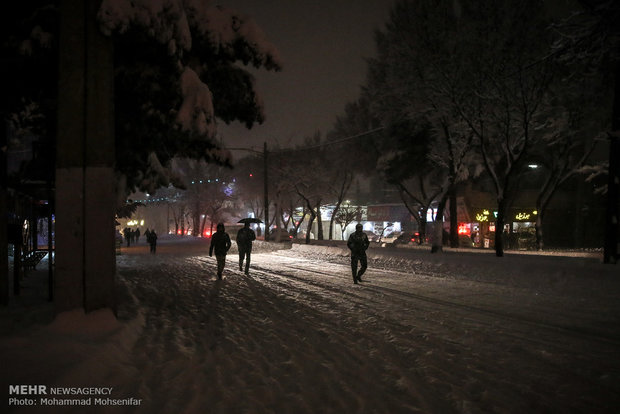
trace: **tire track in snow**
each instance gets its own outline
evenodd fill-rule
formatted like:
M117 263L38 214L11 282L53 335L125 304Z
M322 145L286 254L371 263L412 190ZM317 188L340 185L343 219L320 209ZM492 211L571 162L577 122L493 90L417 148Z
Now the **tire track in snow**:
M360 385L349 384L348 378L357 377L357 366L361 364L376 371L369 377L376 378L388 378L373 385L378 388L384 382L385 392L381 398L370 405L379 407L387 404L391 411L402 409L402 400L413 402L408 394L415 394L417 403L428 411L438 407L446 407L444 398L425 396L416 392L417 388L428 388L428 384L422 380L416 379L419 386L413 387L411 375L402 373L399 360L391 360L388 356L401 354L390 341L376 335L367 335L364 331L368 328L357 322L353 325L342 322L342 315L346 315L350 310L334 311L333 306L318 308L311 306L312 302L300 302L290 293L293 288L290 284L281 284L275 289L272 283L265 285L266 280L274 278L272 273L253 266L249 278L234 270L228 271L234 275L229 279L231 283L248 284L249 293L240 289L234 293L243 296L242 301L251 307L253 302L261 304L261 309L252 309L249 315L242 316L246 323L260 325L264 337L275 337L270 340L271 347L281 348L281 353L287 357L280 364L305 365L322 378L317 382L332 383L337 382L341 393L346 393L351 400L360 400L356 403L361 407L369 402L362 403L359 396L365 394L364 389L360 389ZM300 354L279 345L291 342L291 337L307 338L299 341ZM375 363L366 362L355 356L368 354L368 347L374 348L374 354L366 357ZM319 396L313 394L309 400L323 399L332 392L324 389ZM395 388L401 387L400 392L408 390L407 394L398 398L391 397ZM326 299L316 295L314 303L321 303ZM334 407L338 405L337 398L331 397ZM340 411L351 411L350 407L342 407ZM289 314L292 308L296 308L295 315ZM245 297L249 294L253 295L255 300ZM294 305L281 303L295 301ZM377 371L373 366L382 367ZM272 322L265 325L268 320Z
M378 282L373 283L363 282L362 285L365 289L380 293L388 292L393 295L408 298L414 299L449 308L464 310L470 312L491 316L500 319L524 324L529 326L564 334L587 340L591 340L604 343L609 345L620 346L620 337L609 335L575 326L569 326L547 322L520 314L504 312L496 309L491 309L479 307L420 294L405 291L386 286L391 284L381 279L380 285ZM315 273L325 276L333 276L333 273L318 270L310 268L286 264L279 264L283 267L299 271ZM291 274L281 274L283 275L318 287L329 288L329 284L313 281L309 281ZM387 272L404 276L411 276L410 274L391 270L382 270L382 272ZM422 276L433 277L430 275L416 272L416 276Z
M415 406L422 406L426 412L440 407L447 408L444 398L420 395L416 390L430 387L425 381L403 371L399 358L402 354L393 342L384 338L379 330L380 335L366 333L367 327L354 318L342 319L351 311L329 306L312 306L312 304L322 304L326 299L313 291L314 301L298 301L295 294L291 295L295 288L289 284L279 283L275 289L273 283L263 283L274 277L270 269L266 271L256 266L252 266L251 276L247 277L233 269L228 271L234 275L228 279L231 283L248 286L248 291L241 289L235 291L235 295L243 295L242 301L252 310L245 309L242 317L246 324L259 327L261 334L242 335L250 340L262 334L280 352L270 352L271 358L280 361L278 365L305 366L320 377L314 383L338 383L339 393L345 394L347 399L355 401L360 408L365 404L379 407L387 404L391 411L402 409L402 401L408 401ZM369 377L385 379L376 383L374 387L385 387L385 391L379 400L362 402L359 396L365 394L363 387L347 380L359 376L355 372L360 364L374 371ZM329 396L330 391L323 389L320 394L307 397L309 401L328 398L335 408L338 404L337 398ZM368 354L368 348L374 349L374 353L363 358L374 362L361 361L358 356ZM299 346L281 346L292 341ZM260 348L260 346L243 344L242 347ZM391 397L395 393L406 393L397 397ZM342 407L341 411L350 411L350 407ZM259 355L248 360L261 360ZM259 370L263 364L259 363L254 369ZM301 354L292 348L302 348ZM254 304L260 304L260 309L253 308ZM289 314L291 309L295 309L294 315ZM413 402L410 394L416 396Z
M488 331L492 331L510 321L510 332L504 329L500 334L505 339L512 338L515 343L533 343L535 347L526 347L521 350L529 355L530 363L533 369L544 365L550 367L551 371L562 373L557 375L566 378L572 378L572 381L587 383L588 378L579 370L574 369L572 364L568 365L561 358L553 357L556 353L564 355L567 351L567 345L562 341L558 341L556 334L558 330L586 341L600 338L577 331L575 332L560 325L551 324L514 314L487 309L413 293L382 286L378 283L370 284L364 283L364 290L370 290L376 293L384 294L383 290L389 292L392 302L395 297L405 303L410 303L412 299L416 301L421 301L448 309L450 314L457 315L464 321L470 320L471 329L480 330L480 326L486 326ZM311 280L282 270L283 269L262 269L267 277L277 276L297 281L301 286L306 285L321 289L325 292L332 292L333 284L326 282L320 282L315 279ZM278 267L282 267L297 272L318 274L333 280L334 272L329 272L313 269L308 266L302 266L278 263ZM463 323L450 323L450 319L443 318L442 327L451 331L458 330L463 330ZM532 335L532 327L545 333L544 338L539 335ZM602 338L605 345L617 345L612 339L610 344L608 338ZM347 297L355 296L360 299L365 298L349 291ZM524 326L515 332L514 322ZM384 318L383 323L393 325L394 321ZM579 357L578 353L570 351L574 357ZM454 346L460 346L459 342L450 344ZM547 349L558 351L550 354ZM291 288L291 284L287 282L286 287ZM444 339L449 345L450 340ZM457 349L453 354L459 354ZM471 317L472 313L478 316ZM491 317L490 323L487 318ZM509 388L510 384L504 386Z
M146 345L155 345L153 366L148 368L151 376L167 377L171 382L156 381L143 384L153 394L170 393L178 403L193 397L181 386L191 382L198 392L211 392L208 400L222 409L243 407L230 402L236 396L222 395L210 389L246 389L246 393L288 408L306 407L314 401L329 401L336 412L363 412L378 408L390 408L392 412L402 411L406 404L427 412L491 411L514 412L532 410L525 401L538 401L538 411L552 411L558 401L569 401L573 394L596 396L591 382L582 381L583 362L567 367L564 355L543 355L528 343L550 344L528 335L532 327L509 319L507 331L514 331L517 323L520 333L510 345L506 336L495 339L495 324L487 322L490 315L450 305L451 300L442 305L401 293L429 297L408 291L409 283L401 286L386 279L376 279L370 274L371 282L354 287L350 279L348 266L340 265L336 276L324 270L329 263L313 261L302 267L290 262L284 264L265 260L263 265L256 254L251 277L247 280L229 264L225 273L232 275L222 284L217 295L208 296L215 288L215 282L202 276L206 272L215 274L214 264L200 256L157 258L152 265L165 279L143 288L139 296L146 303L152 326ZM194 338L194 354L183 367L174 362L176 346L159 349L161 342L179 332ZM554 389L542 387L527 388L527 384L552 384L551 376L559 382L584 383L582 389L565 388L558 398ZM209 341L199 336L214 333L218 323L222 331L215 349L209 349ZM213 313L227 315L223 318L197 329L195 324ZM399 318L394 308L417 304L409 317ZM312 392L310 380L313 376L321 381L320 390ZM230 346L242 347L244 355L238 355L236 350L222 359L222 352L230 352ZM182 331L171 329L169 324L183 323L190 324ZM572 407L600 406L586 399ZM163 300L164 289L171 289L171 300ZM269 411L270 406L261 406L255 401L258 412ZM185 264L181 271L174 271L179 261ZM272 382L265 386L261 377L270 377ZM359 378L359 385L349 383L350 378ZM238 366L252 367L247 372L239 371ZM470 343L468 329L476 334ZM406 398L405 393L419 394L414 398ZM410 274L399 273L400 277L412 279ZM385 402L378 399L376 394L384 394ZM336 395L342 388L345 399ZM414 319L422 313L427 320ZM429 312L439 312L428 319Z
M381 369L371 377L384 378L383 382L388 381L387 388L381 399L390 399L389 388L395 388L414 397L422 412L445 411L451 409L442 396L430 394L422 394L418 390L432 388L428 381L415 369L415 362L413 358L410 366L403 367L403 346L398 344L398 338L393 336L391 331L383 329L384 323L373 323L374 329L369 329L366 316L345 318L346 323L339 322L343 315L351 314L350 305L343 309L342 303L348 303L348 297L343 297L344 301L333 300L331 306L320 309L310 303L303 305L308 309L295 318L295 326L284 330L286 332L282 340L285 341L290 331L295 331L298 324L316 328L329 338L329 342L338 344L336 351L331 347L329 352L320 352L318 360L339 361L330 363L330 365L342 365L342 361L349 361L344 364L358 365L360 361L351 360L351 354L364 355L371 360L377 360L379 366L388 372L381 375ZM250 278L243 279L252 286L259 302L268 303L277 311L278 307L270 300L266 300L267 292L276 292L273 288L273 269L268 269L258 266L253 266ZM364 389L359 389L359 386L352 385L344 389L355 394L364 393ZM299 287L276 282L276 284L287 289L295 289ZM310 292L319 301L326 299L317 292ZM343 374L338 372L331 372L334 378ZM285 300L297 300L288 296ZM356 373L347 374L356 378ZM282 300L279 295L274 300ZM410 327L401 326L408 331ZM372 319L379 320L373 315ZM257 275L261 279L254 279Z

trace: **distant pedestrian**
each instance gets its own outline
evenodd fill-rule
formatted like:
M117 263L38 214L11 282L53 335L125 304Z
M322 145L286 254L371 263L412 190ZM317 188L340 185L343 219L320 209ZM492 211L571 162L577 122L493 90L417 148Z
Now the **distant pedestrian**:
M222 280L222 275L225 265L226 257L227 253L231 246L231 241L229 235L225 231L225 227L223 223L219 223L217 226L216 231L212 236L209 251L209 256L213 256L212 255L215 250L215 254L217 262L217 275L218 279Z
M356 231L352 234L350 236L347 243L348 248L351 250L351 264L353 280L355 284L362 281L361 277L367 269L367 260L366 251L370 244L367 236L363 231L363 226L360 224L356 224ZM361 265L358 271L358 262Z
M147 241L149 243L150 247L150 252L154 254L156 253L157 237L155 230L151 230L148 234Z
M140 235L141 235L141 233L139 229L140 228L136 229L135 234L135 240L136 244L138 243Z
M132 232L130 228L126 227L123 231L123 233L126 243L127 247L129 247L131 243L131 234Z
M256 238L255 232L249 227L250 223L246 222L243 227L238 231L236 240L239 252L239 267L240 271L243 271L243 265L245 259L245 274L248 275L249 273L250 259L251 257L252 243Z

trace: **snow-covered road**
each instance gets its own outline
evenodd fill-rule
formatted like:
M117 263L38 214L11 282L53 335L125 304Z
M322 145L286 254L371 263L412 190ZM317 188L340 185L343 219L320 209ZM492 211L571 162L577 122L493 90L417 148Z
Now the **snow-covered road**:
M417 253L410 259L372 258L363 284L353 285L346 258L330 249L299 248L276 250L258 245L248 277L239 272L234 251L228 257L224 281L215 279L215 260L206 256L206 245L199 243L161 244L156 255L150 255L140 246L125 251L118 261L120 326L103 337L76 337L71 346L83 359L62 363L62 375L49 374L40 381L67 386L114 386L114 398L141 398L140 407L106 407L105 412L270 413L448 413L617 412L620 407L620 283L607 268L559 261L537 265L536 259L516 262L509 258L494 267L481 260L455 265L441 258L432 263L423 260L429 253ZM63 407L61 412L82 412L76 407ZM504 274L488 274L504 266ZM13 412L30 412L19 406Z

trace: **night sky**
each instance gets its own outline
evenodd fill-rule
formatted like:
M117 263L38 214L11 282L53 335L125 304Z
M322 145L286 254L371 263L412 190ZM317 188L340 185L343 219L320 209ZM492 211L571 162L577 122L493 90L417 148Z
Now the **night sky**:
M220 0L219 4L253 17L280 52L284 65L282 72L252 71L256 76L258 88L264 102L266 122L249 130L237 123L227 126L221 122L218 131L226 147L251 146L262 149L263 142L278 143L283 147L289 147L320 130L324 134L330 130L337 115L343 114L345 104L356 99L366 76L366 59L375 55L374 30L383 28L394 0L320 0L312 1L290 0L270 0L258 2L253 0Z

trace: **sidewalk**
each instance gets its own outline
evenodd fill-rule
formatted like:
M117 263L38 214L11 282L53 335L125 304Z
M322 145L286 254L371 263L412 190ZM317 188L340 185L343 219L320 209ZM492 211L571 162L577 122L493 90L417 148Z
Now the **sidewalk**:
M0 337L22 332L35 325L46 325L53 321L55 314L53 301L49 301L49 284L48 261L47 255L35 268L27 271L20 284L20 294L16 296L13 292L13 273L12 260L9 264L9 304L5 307L0 305ZM210 239L205 239L186 236L162 235L158 240L158 254L167 254L168 249L173 249L179 245L183 245L184 251L208 255ZM121 247L121 255L149 254L149 246L142 237L139 243L127 247L124 243ZM254 252L264 252L282 249L283 244L267 243L260 241L255 241Z
M13 290L13 271L12 262L10 263L9 272L9 304L5 307L0 307L0 336L16 333L36 324L43 325L50 323L54 317L54 306L53 302L49 301L49 284L48 261L47 256L34 269L28 270L21 280L20 287L20 295L14 295Z
M566 257L577 257L599 259L602 261L603 257L602 249L558 249L538 251L532 250L524 250L507 249L503 251L506 256L513 255L547 256ZM426 244L420 245L416 244L396 245L372 242L369 248L374 251L384 250L389 251L399 250L406 251L417 251L430 253L431 249L431 244ZM443 253L459 253L490 254L495 255L495 250L490 248L484 248L464 247L454 248L443 246ZM311 240L309 245L340 247L346 247L346 241L340 240ZM292 243L302 245L307 243L302 239L294 239Z

